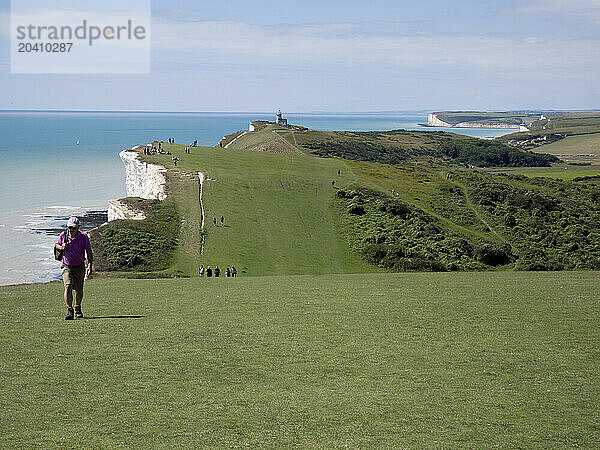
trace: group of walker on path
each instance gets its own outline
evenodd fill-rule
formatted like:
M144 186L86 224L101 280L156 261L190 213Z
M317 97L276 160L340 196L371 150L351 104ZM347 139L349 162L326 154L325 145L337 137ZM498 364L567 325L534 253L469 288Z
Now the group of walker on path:
M202 264L199 268L199 275L202 279L205 276L211 278L214 273L214 277L220 277L221 269L217 265L214 270L209 266L205 269ZM232 264L231 268L227 267L223 275L226 277L237 277L237 269Z

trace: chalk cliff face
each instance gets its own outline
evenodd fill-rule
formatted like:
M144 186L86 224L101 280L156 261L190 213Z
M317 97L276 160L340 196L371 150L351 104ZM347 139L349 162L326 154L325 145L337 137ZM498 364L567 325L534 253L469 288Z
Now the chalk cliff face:
M154 199L163 200L167 197L166 190L166 178L164 174L167 170L161 166L140 161L136 152L128 150L124 150L119 155L124 164L126 173L126 193L128 197L139 197L145 199ZM134 209L119 200L109 200L108 205L108 222L119 219L134 220L143 220L145 217L142 212Z
M446 122L439 119L436 114L433 113L429 113L428 116L428 123L426 123L430 126L441 127L452 127L452 125Z
M438 118L435 113L428 113L428 126L440 127L461 128L487 128L510 129L518 129L521 131L530 131L526 127L522 125L512 124L494 123L482 122L463 122L453 125L450 124Z
M121 219L124 220L142 220L146 218L143 212L130 207L130 206L123 202L119 200L108 200L108 222Z
M126 174L126 192L128 197L138 197L146 199L157 199L162 201L167 197L166 192L166 178L164 174L167 170L161 166L140 161L136 152L125 150L119 154L125 166Z

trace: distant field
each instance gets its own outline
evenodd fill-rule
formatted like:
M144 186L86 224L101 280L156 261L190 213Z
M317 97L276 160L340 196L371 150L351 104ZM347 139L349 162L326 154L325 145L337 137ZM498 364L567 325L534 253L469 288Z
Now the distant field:
M541 273L386 274L151 280L94 280L88 283L84 311L89 319L67 322L63 320L62 287L58 283L0 287L0 431L4 448L222 447L373 448L596 447L600 439L598 406L600 402L600 274L596 272Z
M570 136L562 140L540 147L539 150L548 153L561 157L572 156L583 156L582 159L595 160L600 160L600 133L595 134L588 134L584 135ZM595 157L590 157L590 154L598 155Z
M520 174L530 177L545 177L566 180L572 180L579 177L595 176L600 175L600 166L595 165L593 166L568 166L567 168L563 167L543 168L521 168L497 170L491 170L488 172L497 173L503 172L506 173Z
M582 113L552 114L546 115L546 119L533 122L529 132L524 132L514 133L502 136L495 139L501 142L506 142L510 140L528 139L528 138L559 133L570 136L600 133L600 112ZM539 151L544 151L545 146L541 146Z

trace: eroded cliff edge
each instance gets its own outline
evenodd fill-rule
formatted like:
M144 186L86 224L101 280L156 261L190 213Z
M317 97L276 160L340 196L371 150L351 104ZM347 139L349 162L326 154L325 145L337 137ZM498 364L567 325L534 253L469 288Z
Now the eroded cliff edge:
M166 186L167 182L165 174L168 170L164 167L156 164L152 164L141 161L137 152L131 149L121 151L119 155L124 164L126 175L126 193L127 197L138 197L144 199L156 199L162 201L167 197ZM108 209L108 222L119 219L138 220L142 220L146 217L141 211L131 208L131 206L120 200L109 200Z

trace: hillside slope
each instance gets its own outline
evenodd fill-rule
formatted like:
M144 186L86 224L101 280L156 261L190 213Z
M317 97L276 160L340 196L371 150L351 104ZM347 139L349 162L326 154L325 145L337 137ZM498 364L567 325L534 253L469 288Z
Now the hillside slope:
M595 447L600 438L597 421L600 398L599 352L600 276L590 273L509 273L377 274L172 280L92 280L86 284L84 311L89 320L63 321L61 283L0 287L0 343L0 425L3 447L10 448L157 448L168 447L335 448L339 447L376 448Z
M523 177L499 176L483 173L471 174L456 162L474 159L510 164L513 156L501 144L443 133L420 133L403 131L356 133L283 128L268 125L259 131L240 135L229 148L194 147L188 152L183 146L165 144L165 149L181 160L175 167L169 155L139 155L148 162L168 166L169 191L179 217L176 246L167 268L158 266L163 276L195 276L200 265L225 268L235 265L240 275L351 273L384 270L505 270L514 268L527 270L598 269L600 254L588 236L595 237L600 231L599 190L593 185L531 180ZM149 270L137 256L128 253L126 271ZM199 203L199 171L204 177L202 200L205 218ZM511 150L522 159L536 154ZM447 164L435 152L447 153ZM151 244L155 235L143 239ZM547 162L546 155L536 155ZM391 164L399 159L404 164Z

